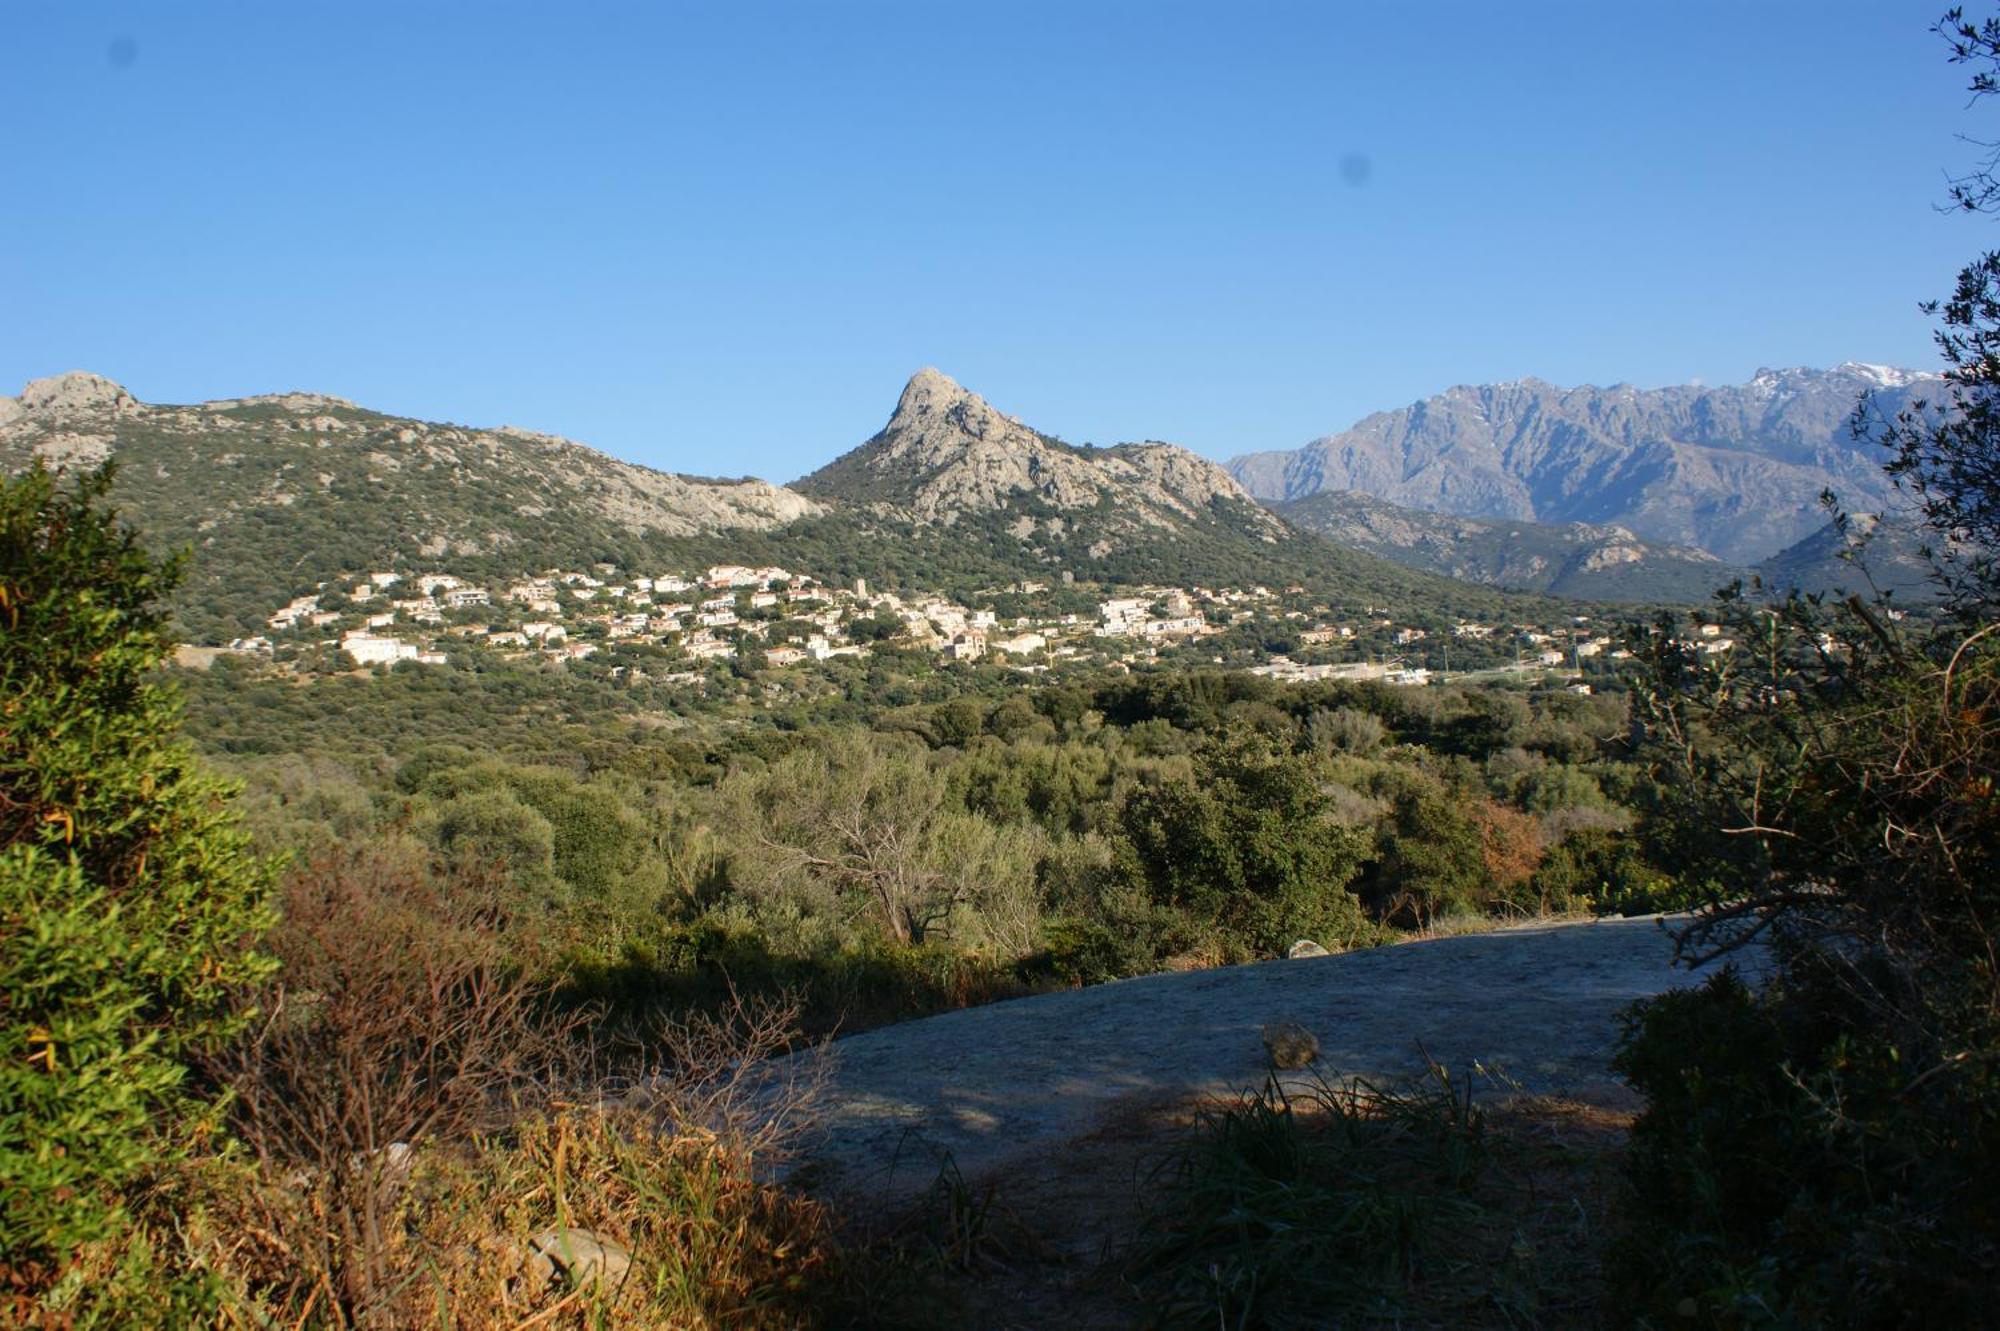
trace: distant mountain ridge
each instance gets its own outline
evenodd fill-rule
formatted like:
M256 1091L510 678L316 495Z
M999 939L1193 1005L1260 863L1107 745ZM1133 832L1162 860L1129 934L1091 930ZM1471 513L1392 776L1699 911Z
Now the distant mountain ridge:
M1853 512L1894 507L1893 492L1875 451L1849 437L1848 421L1864 392L1890 413L1940 380L1918 372L1850 361L1832 370L1762 370L1747 384L1716 387L1685 385L1643 390L1629 386L1561 388L1537 379L1452 389L1396 411L1382 412L1297 450L1256 453L1232 458L1228 469L1256 498L1281 504L1326 491L1354 491L1407 508L1474 518L1623 527L1647 542L1698 548L1727 563L1752 564L1787 548L1825 525L1817 496L1831 488Z
M1922 554L1925 539L1912 521L1858 513L1844 529L1831 519L1799 541L1753 566L1731 565L1699 549L1643 541L1626 528L1585 524L1556 525L1461 517L1405 508L1355 492L1325 491L1275 507L1286 520L1350 548L1426 572L1495 588L1590 600L1698 604L1732 582L1758 583L1770 592L1893 591L1906 603L1928 601L1937 594L1933 564Z
M79 372L33 381L18 398L0 397L0 471L43 460L56 467L119 463L116 502L159 548L192 547L195 562L178 610L192 641L218 641L256 631L270 610L325 581L369 570L450 573L493 580L551 567L675 571L713 562L776 563L844 582L860 576L881 588L966 589L1067 576L1100 585L1309 583L1331 599L1397 599L1444 614L1497 605L1494 593L1413 572L1294 529L1251 499L1219 465L1165 443L1076 448L1026 427L934 370L912 378L887 425L873 438L792 487L672 475L620 461L567 439L506 427L486 429L397 418L321 394L285 393L184 405L144 404L111 380Z
M1693 601L1754 568L1687 543L1648 536L1638 521L1537 523L1442 514L1330 489L1267 510L1221 466L1168 443L1074 447L1006 415L935 369L910 379L882 431L791 486L679 476L629 464L558 436L401 419L318 393L280 393L186 405L145 404L110 379L78 372L32 381L17 398L0 396L0 466L121 464L117 500L159 547L191 546L196 558L180 611L188 631L216 641L255 630L269 610L325 580L365 570L446 571L490 579L556 566L672 570L709 561L779 563L845 582L863 576L879 587L963 589L1066 576L1101 585L1309 585L1332 602L1399 605L1440 615L1496 611L1495 589L1593 599ZM1600 452L1608 475L1664 448L1636 390L1558 390L1531 382L1449 393L1371 428L1375 439L1427 440L1435 458L1415 475L1428 483L1466 475L1505 498L1522 487L1499 467L1463 463L1507 419L1516 440L1555 439L1572 456ZM1766 451L1791 450L1790 482L1812 463L1847 478L1843 494L1880 495L1887 482L1852 446L1825 439L1845 417L1833 398L1870 374L1857 369L1820 384L1801 371L1759 377L1769 416L1787 427L1759 437ZM1849 579L1848 548L1812 506L1806 534L1753 570L1813 588ZM1889 522L1870 557L1895 556L1894 581L1918 579L1910 548ZM1720 407L1688 407L1704 390L1663 390L1676 411L1722 433ZM1275 454L1279 479L1324 476L1323 458ZM1906 394L1921 380L1874 370L1874 385ZM1464 426L1446 445L1435 444L1443 421ZM1756 527L1759 513L1744 507L1737 526Z
M1275 507L1287 521L1358 550L1439 575L1490 586L1585 599L1698 602L1742 572L1695 548L1644 542L1626 528L1578 523L1557 525L1462 517L1408 508L1353 491L1323 491Z
M1360 600L1400 596L1427 607L1471 607L1477 591L1352 550L1290 525L1255 501L1220 465L1175 445L1152 442L1081 448L1035 430L933 368L912 376L885 426L861 445L792 484L796 490L835 509L881 543L932 548L949 558L1112 584L1238 585L1304 582Z
M565 439L512 428L480 429L392 417L322 394L287 393L183 405L148 405L101 376L76 372L31 382L18 398L0 397L0 469L13 470L38 457L52 466L91 466L110 457L120 465L115 501L162 547L191 547L196 555L184 612L196 625L225 635L254 627L230 607L280 603L320 579L365 568L422 568L442 565L536 567L635 558L660 543L728 532L756 533L824 515L824 505L763 481L715 482L682 477L626 463Z
M318 492L357 482L384 490L379 500L395 502L392 477L408 471L451 481L434 492L444 498L499 467L524 487L512 514L532 521L556 505L571 504L624 529L682 535L703 531L770 527L821 511L819 504L766 482L697 480L624 462L565 438L511 427L480 429L403 419L363 409L343 399L311 393L270 394L180 406L141 404L120 385L91 373L73 372L29 383L19 398L0 398L0 448L60 463L91 463L143 440L157 481L170 477L169 464L218 465L259 478L255 493L279 507L294 507ZM471 513L446 502L398 513L409 541L420 548L494 549L539 535L490 507ZM127 475L125 484L144 488L147 478Z

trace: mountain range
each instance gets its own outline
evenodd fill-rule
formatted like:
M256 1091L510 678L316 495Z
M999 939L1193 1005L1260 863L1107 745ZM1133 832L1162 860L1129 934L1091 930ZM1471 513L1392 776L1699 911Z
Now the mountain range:
M222 640L254 631L271 609L327 580L365 570L444 571L496 578L554 566L673 570L713 562L780 563L840 582L863 576L877 587L969 590L1027 578L1112 585L1305 583L1332 600L1395 601L1445 614L1491 609L1495 593L1362 555L1286 523L1253 501L1220 465L1165 443L1082 449L1039 434L933 370L912 378L883 431L795 486L672 475L619 461L569 440L506 427L486 429L394 417L320 394L292 393L182 405L143 404L113 381L81 371L32 382L18 398L0 398L0 468L118 463L117 502L156 545L191 548L194 558L179 613L192 640Z
M1750 565L1774 556L1826 526L1818 495L1831 489L1850 511L1878 512L1897 506L1877 448L1853 437L1848 424L1865 393L1873 410L1892 413L1939 382L1934 375L1852 362L1830 370L1761 370L1748 384L1714 387L1684 385L1642 390L1629 386L1562 388L1536 379L1455 388L1395 411L1381 412L1294 451L1253 453L1232 459L1228 468L1252 495L1268 502L1291 502L1329 491L1357 493L1412 509L1469 518L1621 527L1643 542L1697 549L1729 564Z
M1918 375L1850 366L1832 372L1783 371L1735 389L1558 389L1536 382L1455 390L1289 454L1254 454L1224 467L1169 443L1073 446L1012 418L934 369L915 374L877 435L792 485L675 475L627 463L558 436L398 418L321 394L291 393L181 405L143 404L112 380L79 372L31 382L18 398L0 397L0 467L119 464L118 501L154 542L195 553L181 614L192 637L217 640L252 630L268 610L322 581L369 568L504 575L554 566L685 567L708 560L782 563L840 581L864 576L879 586L963 590L1023 578L1115 585L1303 583L1333 602L1398 605L1439 615L1492 612L1498 588L1582 598L1694 601L1741 573L1769 545L1775 574L1811 587L1848 573L1812 497L1833 481L1864 506L1888 495L1878 466L1840 433L1853 396L1872 385L1894 404L1922 386Z
M1698 548L1643 541L1625 527L1579 523L1551 524L1463 517L1404 507L1359 492L1327 490L1275 505L1275 511L1291 524L1322 534L1340 544L1408 566L1463 581L1582 599L1693 602L1703 600L1719 586L1747 574Z

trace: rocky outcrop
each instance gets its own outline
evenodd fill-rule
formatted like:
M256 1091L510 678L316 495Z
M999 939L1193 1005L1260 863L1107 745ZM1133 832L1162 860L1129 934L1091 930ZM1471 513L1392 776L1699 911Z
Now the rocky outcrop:
M54 415L100 411L121 412L136 409L139 404L126 389L111 380L87 372L74 371L29 381L18 400L19 411Z
M936 369L923 369L909 380L886 427L864 445L797 483L805 493L896 509L924 522L950 524L967 515L1026 508L1053 509L1065 514L1100 513L1107 528L1172 528L1230 511L1268 539L1281 539L1284 525L1255 507L1249 495L1221 467L1177 446L1152 442L1097 449L1072 446L1042 434L992 406Z
M1016 1178L1065 1170L1080 1142L1127 1117L1133 1107L1261 1085L1272 1070L1258 1038L1263 1023L1286 1018L1316 1035L1321 1067L1280 1079L1287 1089L1354 1077L1379 1085L1427 1075L1432 1068L1486 1068L1510 1093L1559 1094L1587 1101L1617 1103L1631 1096L1610 1067L1621 1010L1641 998L1706 978L1674 966L1672 937L1655 918L1645 916L1466 935L1289 962L1155 975L966 1009L849 1036L824 1051L796 1054L778 1068L791 1076L826 1070L816 1107L817 1141L797 1167L812 1169L831 1193L855 1204L908 1202L930 1187L946 1157L974 1183L1006 1172ZM1754 947L1736 955L1753 980L1766 962Z
M1891 501L1879 451L1852 438L1847 423L1864 392L1887 412L1939 385L1935 376L1852 362L1832 370L1762 370L1749 384L1711 388L1691 384L1643 391L1627 385L1565 389L1534 379L1495 385L1457 387L1398 411L1380 413L1296 451L1246 455L1230 462L1231 473L1253 494L1271 501L1295 500L1324 491L1355 491L1404 506L1465 517L1624 526L1645 541L1697 547L1722 560L1747 564L1782 549L1821 527L1819 494L1831 488L1853 509L1878 509Z
M261 405L275 406L294 411L306 411L329 407L357 410L357 405L350 400L329 395L301 392L254 395L242 398L210 400L202 403L203 407L219 409Z
M744 528L770 528L825 512L824 506L792 490L751 478L723 481L667 473L614 459L566 438L508 427L480 434L480 446L491 449L513 443L529 444L585 481L594 502L605 515L635 530L655 530L672 536Z

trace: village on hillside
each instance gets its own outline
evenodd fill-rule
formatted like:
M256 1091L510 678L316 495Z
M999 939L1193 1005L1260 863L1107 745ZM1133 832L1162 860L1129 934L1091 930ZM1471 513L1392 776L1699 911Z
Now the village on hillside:
M445 572L371 571L321 585L269 613L266 633L211 650L264 657L306 674L403 665L445 665L456 648L565 666L588 659L623 661L614 670L664 682L695 681L715 662L777 670L869 653L883 647L933 654L940 662L987 662L1032 675L1071 661L1118 670L1164 661L1231 665L1282 680L1371 679L1406 687L1479 674L1548 677L1584 693L1587 668L1627 656L1616 637L1578 614L1543 623L1409 623L1377 607L1342 617L1301 588L1125 587L1090 604L1070 586L1057 598L1048 583L1018 582L974 597L984 608L932 594L871 591L864 579L842 587L779 567L720 564L696 571L635 576L607 563L586 570L552 569L488 585ZM1687 644L1704 653L1726 652L1733 643L1709 625Z

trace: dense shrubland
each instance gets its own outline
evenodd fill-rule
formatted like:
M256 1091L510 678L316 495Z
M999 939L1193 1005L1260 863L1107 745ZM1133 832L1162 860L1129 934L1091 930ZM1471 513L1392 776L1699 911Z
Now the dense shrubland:
M751 1087L744 1072L793 1035L791 1011L748 1001L612 1032L554 993L559 967L542 942L572 883L590 881L645 901L672 881L644 859L642 825L615 796L565 774L433 759L438 818L387 837L377 805L312 759L285 770L263 795L300 852L289 869L255 856L227 797L176 738L176 702L158 674L169 647L164 602L180 570L150 557L107 507L108 472L61 483L38 468L0 482L0 1103L0 1322L47 1327L531 1325L799 1325L811 1319L832 1246L822 1210L772 1184L756 1165L808 1087ZM644 1259L623 1276L615 1261L636 1250Z
M501 893L544 942L572 994L627 1011L784 987L804 993L811 1029L870 1023L1038 987L1276 955L1300 937L1334 948L1372 943L1452 917L1512 918L1547 912L1653 909L1679 898L1630 833L1639 778L1623 757L1624 699L1527 690L1278 684L1242 673L1171 671L1026 682L891 655L850 680L851 699L825 714L692 711L672 729L565 712L561 678L488 672L456 682L410 671L305 686L216 675L194 677L193 733L245 780L251 822L274 848L359 836L402 843L451 867L494 872ZM319 756L266 756L274 738L323 724L333 743ZM331 686L342 698L337 719L315 693Z
M1350 947L1456 915L1585 908L1653 890L1628 822L1617 700L1365 687L1283 688L1243 674L1165 672L998 688L895 652L849 675L832 721L695 713L673 728L595 709L597 684L532 672L396 672L320 686L222 671L198 677L191 734L240 776L248 831L177 739L163 605L179 569L149 558L106 506L108 474L64 484L38 470L6 482L1 657L8 687L0 754L5 1008L0 1130L8 1317L46 1325L475 1323L511 1317L582 1326L619 1311L655 1324L792 1324L828 1314L835 1251L824 1213L758 1174L774 1120L804 1092L747 1088L760 1056L811 1034L1025 990L1276 954L1298 936ZM649 1255L630 1286L593 1285L535 1256L536 1230Z

